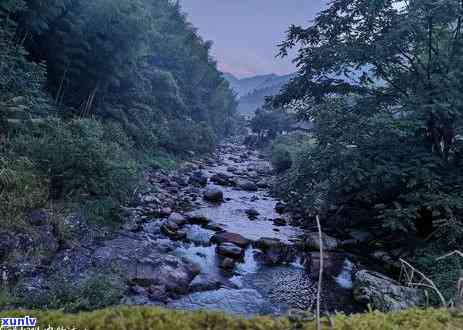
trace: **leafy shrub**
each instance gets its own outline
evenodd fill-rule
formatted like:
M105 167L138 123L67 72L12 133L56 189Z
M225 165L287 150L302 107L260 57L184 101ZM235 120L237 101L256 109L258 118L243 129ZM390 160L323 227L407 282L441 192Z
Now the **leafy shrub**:
M217 141L217 138L212 128L202 123L196 123L190 120L175 120L168 123L167 128L161 139L161 145L168 151L177 154L184 154L192 151L193 152L201 154L207 153L213 151Z
M272 164L279 174L290 169L295 163L295 161L306 148L311 148L314 142L310 135L304 133L295 132L285 135L280 135L273 141L271 151L271 158Z
M117 142L106 140L102 124L94 120L86 119L75 119L68 122L52 118L37 126L32 126L30 133L18 136L12 143L13 147L18 154L24 154L34 161L39 172L50 179L52 197L57 198L68 198L85 196L90 197L113 197L120 200L124 199L129 192L136 170L136 165L127 152Z
M25 157L20 157L16 158L5 156L0 156L0 216L1 226L5 226L18 225L22 215L28 210L40 207L46 203L48 196L48 190L46 180L39 176L34 171L34 163Z
M291 154L284 145L280 144L277 144L272 147L271 161L273 166L277 172L277 173L281 173L291 168L292 164L292 161Z

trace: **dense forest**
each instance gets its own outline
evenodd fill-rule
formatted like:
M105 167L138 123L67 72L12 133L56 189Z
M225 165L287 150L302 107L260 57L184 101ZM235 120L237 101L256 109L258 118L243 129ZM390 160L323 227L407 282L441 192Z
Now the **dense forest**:
M463 10L461 1L453 0L436 1L432 0L406 1L334 0L320 13L310 27L290 26L286 40L280 44L280 56L286 56L291 48L299 49L296 61L299 69L296 77L284 87L279 95L268 100L267 107L284 110L316 123L311 138L280 137L274 144L274 157L277 167L284 171L277 189L286 199L304 210L308 219L320 214L323 218L323 226L344 233L358 229L366 230L376 237L375 249L383 250L381 257L389 254L411 258L418 267L438 283L449 299L454 296L463 261L459 256L442 259L437 258L463 247L462 154L462 131Z
M50 200L80 202L105 217L125 199L141 168L149 166L168 166L175 158L208 152L213 149L217 140L233 133L236 103L233 94L209 53L212 43L203 41L177 4L167 0L151 1L70 0L62 1L9 1L0 3L0 180L1 228L10 225L17 226L23 212L47 204Z

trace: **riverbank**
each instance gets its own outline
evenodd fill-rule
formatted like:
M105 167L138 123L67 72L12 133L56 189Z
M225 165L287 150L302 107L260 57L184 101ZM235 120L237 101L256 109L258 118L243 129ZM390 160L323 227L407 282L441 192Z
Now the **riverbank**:
M226 143L219 146L215 154L209 158L187 162L175 170L146 170L143 182L136 191L131 205L123 208L124 223L118 230L103 233L101 228L95 229L79 214L70 215L66 219L70 234L60 245L51 229L42 239L48 243L49 250L39 256L25 254L3 265L15 297L28 297L6 307L51 308L64 308L71 311L91 310L115 304L150 305L189 310L206 309L247 316L256 315L286 315L293 310L312 310L316 301L319 263L318 241L309 227L300 228L301 220L298 215L270 194L273 178L273 171L267 160L257 152L237 143ZM364 310L367 304L375 303L374 308L394 310L414 305L401 301L406 299L417 302L404 294L415 293L393 281L364 272L363 280L357 291L362 293L356 302L353 295L357 272L363 268L352 256L342 250L343 243L326 235L324 241L326 252L321 306L324 313L344 312L352 313ZM42 218L35 226L39 229L48 229L46 212L41 212ZM380 291L391 285L400 289L392 293ZM366 284L367 292L373 292L370 296L363 293Z

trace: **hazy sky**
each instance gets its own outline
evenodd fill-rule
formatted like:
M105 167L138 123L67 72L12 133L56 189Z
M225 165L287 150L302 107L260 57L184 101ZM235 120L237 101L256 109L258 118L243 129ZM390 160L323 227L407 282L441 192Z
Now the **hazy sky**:
M213 53L219 64L219 68L225 72L229 72L240 77L271 73L284 74L295 71L295 67L290 58L274 58L278 51L277 44L285 38L285 32L291 24L297 24L307 26L314 17L324 6L327 0L180 0L184 11L188 14L190 20L199 30L200 35L206 40L214 41Z

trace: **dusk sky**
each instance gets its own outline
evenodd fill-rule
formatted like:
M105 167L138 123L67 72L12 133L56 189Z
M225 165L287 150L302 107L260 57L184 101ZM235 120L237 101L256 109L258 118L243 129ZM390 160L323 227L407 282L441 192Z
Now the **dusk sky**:
M307 26L317 13L324 7L326 0L180 0L184 11L188 14L189 19L199 30L200 35L206 40L212 40L214 44L212 52L217 60L222 71L231 73L239 77L245 77L254 75L271 73L284 74L295 71L295 65L291 62L291 58L274 58L278 51L277 44L285 38L285 32L291 24Z

